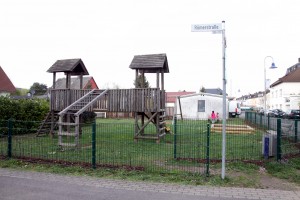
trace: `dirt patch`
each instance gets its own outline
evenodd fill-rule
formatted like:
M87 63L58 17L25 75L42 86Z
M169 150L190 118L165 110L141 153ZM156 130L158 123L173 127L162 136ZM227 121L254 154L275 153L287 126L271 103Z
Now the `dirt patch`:
M261 167L260 167L258 172L254 174L247 174L243 172L239 172L233 171L227 173L228 177L235 178L242 177L243 179L247 179L250 183L251 181L255 184L255 188L262 189L272 189L277 190L296 191L300 191L300 186L294 183L289 182L283 179L280 179L272 176L268 174L265 168Z
M258 171L251 173L233 170L226 170L226 177L232 179L233 187L253 187L259 189L272 189L276 190L295 191L300 191L300 186L296 184L283 179L276 178L268 174L265 168L260 163L256 163L259 167ZM206 169L205 165L199 166L188 166L190 167L185 166L183 167L171 165L167 165L163 162L159 161L155 161L157 165L165 168L171 170L177 170L195 173L205 173ZM210 175L216 176L221 175L221 169L217 168L218 169L210 168L209 171ZM233 180L238 180L237 183L241 185L235 185Z
M300 191L300 186L297 185L293 183L287 181L283 179L278 179L280 178L273 177L268 174L267 173L264 168L260 168L260 187L264 189L274 189L283 190L287 190L296 191L294 190Z

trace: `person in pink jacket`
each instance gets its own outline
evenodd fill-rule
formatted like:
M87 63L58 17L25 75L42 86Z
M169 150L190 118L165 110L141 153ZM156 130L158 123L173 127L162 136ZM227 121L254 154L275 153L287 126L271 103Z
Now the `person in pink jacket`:
M216 115L214 111L212 111L211 115L211 119L212 123L215 123L216 119Z

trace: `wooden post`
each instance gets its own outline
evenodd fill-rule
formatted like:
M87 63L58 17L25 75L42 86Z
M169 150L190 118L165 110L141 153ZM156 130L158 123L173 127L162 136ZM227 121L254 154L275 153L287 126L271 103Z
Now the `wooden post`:
M135 80L135 88L137 88L137 84L138 74L138 69L136 69Z
M65 106L69 106L71 103L71 93L70 89L71 77L69 73L67 73L66 80L67 97L67 105ZM70 119L70 114L67 114L67 121L69 124L71 120ZM70 132L70 125L67 126L67 131Z
M157 141L155 142L159 143L160 127L159 125L160 121L160 113L161 115L159 108L159 104L161 103L157 102L155 103L156 105L156 111L158 114L156 116L156 125ZM160 89L158 88L160 88L159 83L160 82L159 79L160 79L159 76L159 72L156 72L156 88ZM156 95L158 95L157 93Z
M51 120L51 125L50 136L53 137L54 135L54 129L55 125L54 118L54 111L52 107L52 103L53 103L52 101L56 99L55 93L53 92L52 91L50 98L50 104ZM56 72L53 72L53 80L52 89L54 90L56 87Z
M159 72L157 72L156 75L156 87L159 88L160 87L159 84Z
M77 148L79 144L79 135L80 123L79 116L76 116L75 119L75 144Z
M141 79L142 77L141 82L141 88L145 88L145 80L144 71L142 71L141 74Z
M134 109L135 125L135 138L138 134L138 114L136 109L137 105L137 89L134 93L134 105L132 106L136 107ZM137 88L138 71L138 69L136 69L135 78L135 88ZM139 140L135 139L136 142Z
M161 89L162 93L161 100L161 108L164 109L165 109L165 97L164 82L164 72L162 68L161 71Z
M80 79L80 89L83 89L83 75L82 74L77 77Z

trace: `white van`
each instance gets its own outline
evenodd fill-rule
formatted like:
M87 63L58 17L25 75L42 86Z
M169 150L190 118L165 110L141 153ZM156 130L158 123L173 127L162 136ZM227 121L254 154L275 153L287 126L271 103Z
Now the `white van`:
M229 117L233 117L233 118L241 114L241 109L240 104L239 102L235 100L231 100L230 102L229 100L228 107Z

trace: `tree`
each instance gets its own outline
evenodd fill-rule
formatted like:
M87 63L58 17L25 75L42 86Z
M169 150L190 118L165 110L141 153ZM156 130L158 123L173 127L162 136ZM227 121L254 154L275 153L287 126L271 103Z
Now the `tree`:
M104 89L120 89L120 86L117 84L113 82L107 82L101 87Z
M32 95L34 94L35 95L42 95L46 93L47 91L47 85L41 83L35 82L30 88L29 90Z
M135 88L149 88L150 86L149 82L148 81L145 76L142 76L142 74L139 74L137 78L134 82L133 85L134 83Z
M28 91L29 93L28 89L18 88L16 88L16 91L11 95L14 96L23 96L27 95Z

